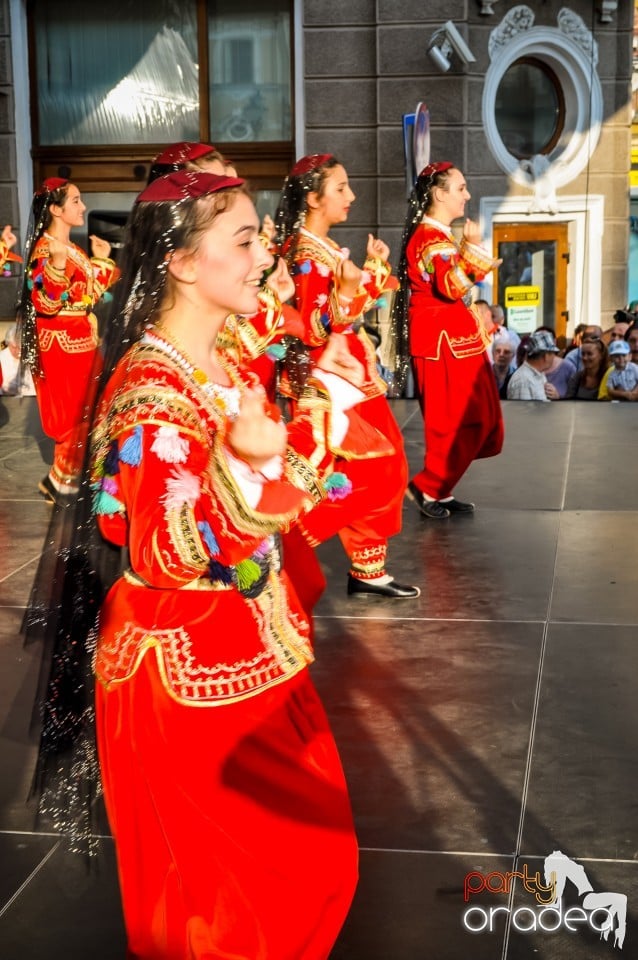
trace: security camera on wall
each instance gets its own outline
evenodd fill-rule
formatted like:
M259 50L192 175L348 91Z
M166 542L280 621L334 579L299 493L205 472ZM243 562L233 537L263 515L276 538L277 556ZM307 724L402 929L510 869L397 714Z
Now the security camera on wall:
M442 72L447 72L451 65L451 57L453 52L465 65L476 61L475 57L453 22L449 20L438 30L433 34L428 47L428 55L437 68Z
M447 72L450 68L451 62L445 54L445 52L438 46L434 45L428 48L428 55L434 64L440 72Z

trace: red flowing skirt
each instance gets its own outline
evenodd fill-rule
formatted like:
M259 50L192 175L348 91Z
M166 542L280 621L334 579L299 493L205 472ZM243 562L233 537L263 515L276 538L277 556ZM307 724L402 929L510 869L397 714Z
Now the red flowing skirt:
M327 960L348 911L357 881L357 847L344 775L325 713L307 672L251 698L217 707L186 706L170 698L162 685L154 656L145 656L134 677L106 691L99 683L96 696L98 743L106 806L115 844L130 960Z

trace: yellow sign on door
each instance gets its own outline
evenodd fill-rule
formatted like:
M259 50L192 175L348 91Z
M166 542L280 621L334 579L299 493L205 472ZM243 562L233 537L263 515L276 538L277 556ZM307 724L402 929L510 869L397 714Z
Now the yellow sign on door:
M519 307L523 306L532 307L539 307L541 299L539 286L509 286L505 288L505 307Z

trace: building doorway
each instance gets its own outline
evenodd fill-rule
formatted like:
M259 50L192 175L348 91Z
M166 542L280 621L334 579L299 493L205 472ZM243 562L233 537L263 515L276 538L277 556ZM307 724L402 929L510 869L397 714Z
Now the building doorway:
M562 349L565 345L569 318L567 306L567 282L569 258L568 224L563 222L536 222L527 224L517 223L493 223L493 255L503 260L495 274L495 301L506 309L508 324L520 334L528 333L540 326L548 326L555 330L557 342Z

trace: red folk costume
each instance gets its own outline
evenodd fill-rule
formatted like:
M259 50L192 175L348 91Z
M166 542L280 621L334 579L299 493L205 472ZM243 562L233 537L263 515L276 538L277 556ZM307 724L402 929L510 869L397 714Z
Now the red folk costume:
M11 247L0 236L0 270L4 267L7 262L11 262L22 263L22 257L12 252L11 251Z
M102 535L129 548L130 568L113 586L101 611L96 661L98 743L107 810L115 841L131 960L206 960L221 957L249 960L326 960L348 910L356 882L357 850L345 780L330 729L306 668L312 659L308 623L280 566L277 535L330 490L334 457L329 447L332 413L326 389L312 377L288 428L289 446L283 472L258 475L234 457L225 439L247 376L225 355L223 359L233 387L218 387L192 366L159 328L149 327L140 342L121 359L101 402L94 441L95 508ZM343 447L349 444L357 414L350 414Z
M54 457L51 473L62 489L74 485L81 471L87 428L87 406L90 402L89 389L96 366L98 341L97 322L92 309L106 290L120 275L113 260L88 257L79 246L68 243L65 270L58 270L49 259L49 237L45 232L37 241L27 268L31 299L36 315L39 368L34 371L34 380L42 425L45 433L55 440Z
M371 428L371 443L365 455L357 458L340 458L338 469L349 477L354 492L342 503L323 503L300 521L298 526L308 543L315 546L338 533L351 563L351 574L358 579L372 579L384 574L388 539L401 530L402 506L407 480L407 467L402 436L385 397L386 385L378 373L375 350L362 326L355 332L354 325L374 304L383 291L394 285L388 264L377 258L368 258L364 264L362 284L356 296L348 303L339 298L335 283L336 266L349 255L329 238L321 238L302 227L299 234L285 243L282 253L287 258L295 286L294 304L301 318L301 331L297 325L291 332L311 347L311 359L316 360L325 348L330 332L346 334L351 353L363 366L366 375L361 388L365 398L355 409Z
M482 280L495 264L483 248L463 240L458 244L448 226L425 216L408 242L406 253L410 291L409 314L409 346L418 394L424 415L425 446L424 469L412 479L415 486L433 500L447 499L473 460L499 454L503 443L503 423L498 393L486 350L488 342L479 317L467 304L473 283Z

